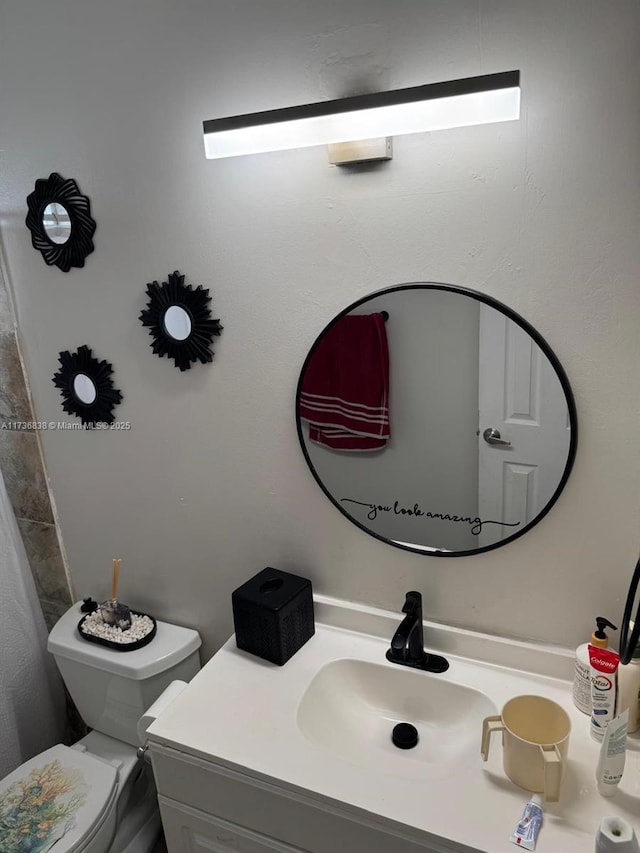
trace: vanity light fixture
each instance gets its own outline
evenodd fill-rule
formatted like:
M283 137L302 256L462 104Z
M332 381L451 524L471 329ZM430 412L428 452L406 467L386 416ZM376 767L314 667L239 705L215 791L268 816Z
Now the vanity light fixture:
M204 121L205 154L208 159L212 159L391 136L518 119L520 112L520 71L510 71L334 100Z

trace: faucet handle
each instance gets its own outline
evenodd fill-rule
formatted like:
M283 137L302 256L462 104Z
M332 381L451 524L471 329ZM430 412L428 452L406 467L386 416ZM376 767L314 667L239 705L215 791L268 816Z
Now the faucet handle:
M420 592L416 591L410 591L406 593L405 602L401 612L413 615L420 609L422 608L422 596Z

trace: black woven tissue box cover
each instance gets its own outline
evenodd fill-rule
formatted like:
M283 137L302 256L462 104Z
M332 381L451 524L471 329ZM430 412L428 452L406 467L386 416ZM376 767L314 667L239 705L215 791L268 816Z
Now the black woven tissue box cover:
M305 578L273 568L268 566L231 593L236 641L237 647L281 666L306 643L315 631L311 581Z

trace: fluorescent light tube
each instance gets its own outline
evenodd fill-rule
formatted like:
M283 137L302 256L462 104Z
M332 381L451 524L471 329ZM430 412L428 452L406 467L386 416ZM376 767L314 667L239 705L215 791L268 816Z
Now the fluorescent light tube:
M205 155L211 159L421 132L518 119L520 110L519 70L385 92L213 120L204 121Z

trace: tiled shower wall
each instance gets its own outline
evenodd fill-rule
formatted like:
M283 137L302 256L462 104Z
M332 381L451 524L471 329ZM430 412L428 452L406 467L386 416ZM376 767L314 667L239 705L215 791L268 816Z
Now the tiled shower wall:
M30 430L15 430L5 427L0 429L0 468L21 533L47 626L49 630L73 600L49 494L42 455L37 433ZM0 426L14 423L34 421L34 415L20 358L12 307L4 278L0 268Z

